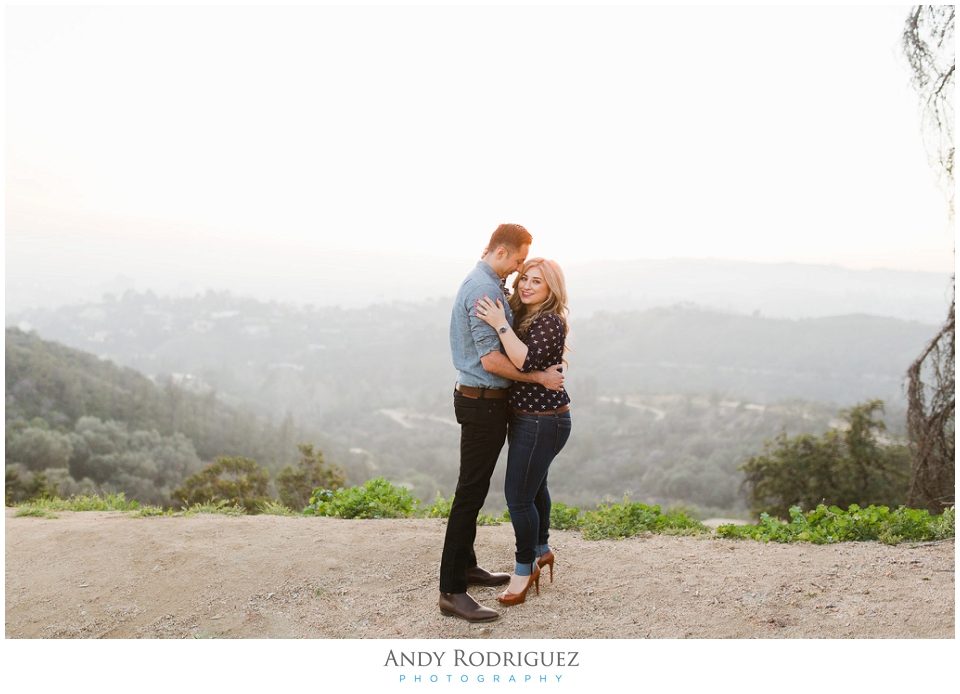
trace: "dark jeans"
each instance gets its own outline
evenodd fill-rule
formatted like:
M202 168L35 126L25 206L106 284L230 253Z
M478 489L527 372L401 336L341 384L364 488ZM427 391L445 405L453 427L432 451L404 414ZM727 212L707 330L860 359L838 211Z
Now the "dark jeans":
M474 544L476 533L476 520L488 493L490 480L506 437L508 414L508 401L504 399L472 399L454 391L454 404L457 420L461 426L460 467L458 482L446 530L440 569L440 591L447 593L465 593L467 588L466 569L477 565Z
M508 461L505 480L505 496L516 538L516 564L528 565L536 560L536 544L548 544L551 503L547 483L549 466L568 440L571 430L570 412L557 415L527 415L514 413L510 414Z

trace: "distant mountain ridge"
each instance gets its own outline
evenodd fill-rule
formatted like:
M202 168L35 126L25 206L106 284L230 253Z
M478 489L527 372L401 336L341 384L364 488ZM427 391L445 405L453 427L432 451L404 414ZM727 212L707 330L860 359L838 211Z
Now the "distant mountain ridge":
M789 263L768 264L715 260L666 259L662 260L630 260L594 262L572 265L566 271L573 310L588 315L598 310L618 311L641 310L687 302L704 307L744 314L758 313L765 317L798 319L858 314L913 320L933 325L942 323L950 306L951 290L950 275L945 273L914 272L884 269L852 270L836 266Z
M314 421L325 413L356 407L387 408L403 406L420 397L431 400L451 388L456 376L448 348L449 300L429 300L353 309L298 307L214 293L181 299L128 292L122 298L91 305L20 313L19 326L78 349L89 350L145 373L189 380L199 392L212 387L227 402L251 404L272 417L287 411ZM571 388L575 379L592 379L606 396L626 392L649 393L710 392L762 402L798 397L847 405L868 398L898 399L905 370L936 330L936 326L890 318L856 315L789 320L685 306L637 311L598 311L590 316L571 314Z
M190 390L165 385L162 392L207 405L216 413L245 412L246 416L195 417L209 435L224 434L215 453L251 456L263 463L276 463L300 441L317 443L329 460L347 469L351 484L381 474L430 501L438 489L449 496L456 481L460 431L449 422L455 376L448 345L450 302L437 300L387 304L358 309L299 307L215 293L180 299L131 292L97 304L21 313L17 319L36 336L8 327L8 418L11 394L18 397L23 379L11 378L10 346L33 340L54 350L50 338L96 355L82 357L93 368L106 358L153 376L154 382L192 384ZM863 315L787 320L683 306L636 311L601 311L572 318L567 386L576 410L576 431L550 478L558 499L575 503L633 491L636 499L667 504L679 500L725 511L742 504L738 466L777 433L822 433L841 408L875 397L887 401L887 422L895 433L903 430L903 410L899 400L903 373L938 326ZM498 477L488 500L492 508L503 508ZM72 378L69 363L56 366ZM304 439L297 432L320 432Z
M686 302L731 312L797 319L856 313L941 324L949 305L950 273L885 270L851 270L838 266L675 258L618 260L564 263L573 311L584 318L597 310L643 310ZM91 302L99 304L108 293L118 300L127 291L185 298L226 290L264 302L279 301L301 306L364 308L374 304L451 298L476 259L405 257L389 254L355 253L344 259L324 258L302 268L288 268L281 274L267 272L213 284L177 275L176 270L163 268L165 274L153 276L43 277L26 274L19 268L8 266L6 285L6 325L17 324L12 317L25 312ZM363 281L358 281L357 267L363 267Z

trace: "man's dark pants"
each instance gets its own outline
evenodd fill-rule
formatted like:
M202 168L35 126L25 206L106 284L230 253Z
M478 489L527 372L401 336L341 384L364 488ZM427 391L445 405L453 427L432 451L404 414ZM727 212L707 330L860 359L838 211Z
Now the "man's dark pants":
M459 478L447 526L440 568L440 591L446 593L465 593L467 588L466 569L477 565L474 544L476 533L476 520L488 493L490 480L506 438L508 415L508 399L468 398L455 390L454 404L457 420L461 426L461 452Z

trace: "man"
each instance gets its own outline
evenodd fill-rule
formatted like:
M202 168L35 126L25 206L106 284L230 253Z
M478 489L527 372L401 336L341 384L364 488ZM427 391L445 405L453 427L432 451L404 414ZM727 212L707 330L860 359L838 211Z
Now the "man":
M472 622L492 621L498 618L498 611L480 605L466 592L468 584L494 586L507 583L511 576L506 573L493 574L479 567L474 550L477 517L484 503L492 474L506 437L508 414L507 390L513 380L539 383L552 390L560 390L564 384L559 364L544 371L520 373L502 351L497 331L476 316L476 301L484 296L503 301L508 322L512 325L513 317L504 292L506 278L521 268L526 260L532 237L524 227L516 224L501 224L493 234L482 258L461 285L451 315L450 338L454 366L460 371L454 397L456 417L461 426L461 450L459 478L446 531L440 570L440 610L444 615L457 616Z

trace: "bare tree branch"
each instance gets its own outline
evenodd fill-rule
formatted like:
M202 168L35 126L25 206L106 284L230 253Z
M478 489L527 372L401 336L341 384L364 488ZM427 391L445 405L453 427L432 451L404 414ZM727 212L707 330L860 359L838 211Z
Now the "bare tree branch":
M923 506L937 513L955 503L955 281L950 290L954 295L947 318L941 329L906 372L908 406L907 429L912 454L912 479L908 503L912 506ZM931 164L947 199L949 220L953 223L955 198L954 163L954 104L955 50L954 41L955 7L951 5L913 6L906 20L902 39L903 51L911 69L911 81L920 96L921 131Z

